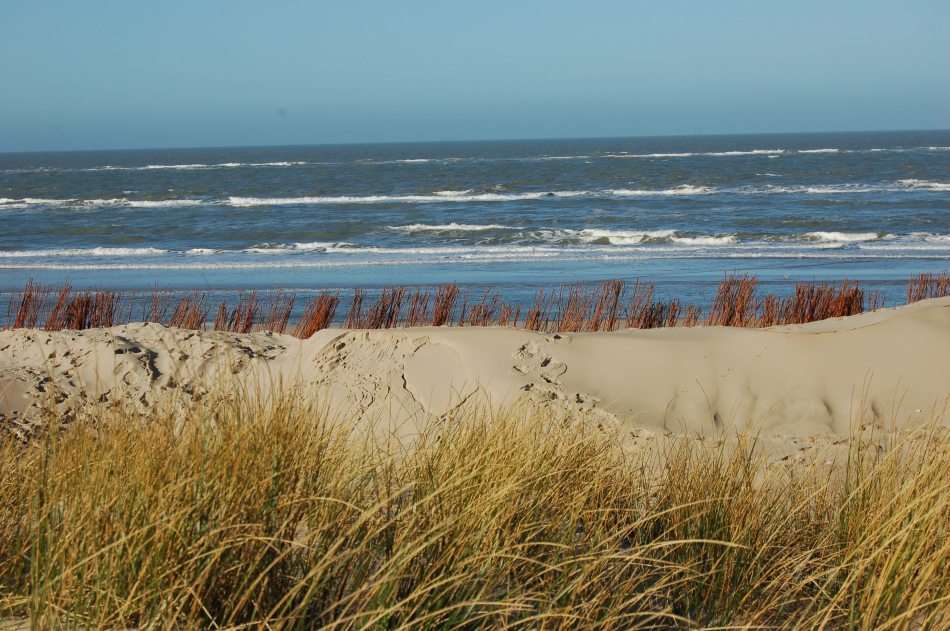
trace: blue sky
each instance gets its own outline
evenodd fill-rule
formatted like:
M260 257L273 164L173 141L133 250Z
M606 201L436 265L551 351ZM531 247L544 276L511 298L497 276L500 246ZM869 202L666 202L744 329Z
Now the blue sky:
M586 0L371 1L117 0L1 0L0 5L0 151L643 135L950 128L950 3L945 0L740 2Z

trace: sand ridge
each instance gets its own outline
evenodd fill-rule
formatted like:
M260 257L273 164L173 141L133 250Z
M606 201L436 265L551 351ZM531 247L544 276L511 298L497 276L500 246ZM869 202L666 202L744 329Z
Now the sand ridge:
M913 426L935 417L946 423L950 378L950 297L861 315L803 325L756 329L706 327L567 334L481 327L362 330L326 329L306 340L270 333L239 334L173 329L151 323L78 331L9 330L0 332L0 423L24 436L36 429L39 408L55 404L65 419L84 407L119 399L144 411L164 401L174 400L180 409L226 382L248 396L271 395L293 386L320 399L333 414L366 416L391 435L408 436L467 402L494 407L521 405L558 417L588 418L640 439L673 433L711 439L737 433L756 433L795 442L818 436L847 436L857 418L871 423Z

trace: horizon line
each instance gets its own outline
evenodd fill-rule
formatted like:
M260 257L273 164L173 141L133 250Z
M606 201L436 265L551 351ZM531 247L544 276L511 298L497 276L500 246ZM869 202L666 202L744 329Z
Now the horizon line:
M831 134L878 134L901 133L950 132L950 128L913 128L915 129L837 130L776 132L704 133L654 134L608 136L556 136L503 138L389 141L353 141L326 143L304 143L294 144L220 145L113 147L109 148L22 150L0 150L1 155L67 153L81 153L135 151L217 150L224 149L257 149L280 148L379 146L410 145L469 144L511 142L540 142L594 140L623 140L661 138L714 138L721 137L784 136Z

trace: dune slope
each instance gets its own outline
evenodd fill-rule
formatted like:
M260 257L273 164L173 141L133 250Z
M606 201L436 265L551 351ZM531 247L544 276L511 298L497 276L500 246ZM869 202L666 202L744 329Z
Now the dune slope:
M856 421L903 426L935 418L947 422L946 402L950 392L950 297L882 311L806 325L756 329L704 327L570 334L541 333L507 328L422 328L379 330L324 330L307 340L272 333L238 334L171 329L152 323L82 331L9 330L0 332L0 422L25 434L38 422L38 411L54 403L65 417L85 406L117 400L144 409L172 401L181 409L191 400L229 383L250 396L275 394L292 386L320 398L332 414L359 414L373 419L388 432L406 436L465 402L496 406L524 405L560 416L587 418L622 429L635 438L677 433L709 437L751 432L799 440L817 436L847 435Z

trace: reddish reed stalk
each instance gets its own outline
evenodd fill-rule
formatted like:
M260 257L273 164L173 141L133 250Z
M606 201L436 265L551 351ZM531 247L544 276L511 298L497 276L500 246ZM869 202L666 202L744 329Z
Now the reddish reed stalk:
M654 292L654 284L651 282L643 282L636 280L631 294L631 298L627 308L626 319L626 324L627 328L653 328L655 317L655 311L652 307L653 304L652 299Z
M854 315L864 311L864 295L858 284L844 280L839 289L830 284L811 285L804 283L798 283L792 296L781 304L778 321L782 324L801 324L836 317Z
M91 292L83 292L77 296L70 298L64 312L56 317L52 314L47 320L46 330L72 329L76 330L114 326L116 312L122 299L121 292L96 290Z
M682 323L684 327L692 327L697 325L701 316L701 309L697 306L693 304L689 304L686 308L685 315Z
M516 327L519 319L521 310L520 306L516 307L504 302L499 302L500 306L498 313L497 325L507 327L509 326Z
M209 308L207 304L208 297L206 293L203 293L196 290L191 297L182 297L177 303L169 320L168 327L197 330L204 329L209 312Z
M521 325L528 330L569 332L614 330L622 319L630 329L699 325L702 311L692 303L683 308L678 299L665 303L654 301L654 284L637 280L629 294L622 280L609 280L594 288L579 284L562 286L558 292L547 292L541 286ZM770 293L759 299L755 294L759 280L753 275L726 275L719 285L705 322L710 325L756 327L805 323L830 318L848 316L880 308L886 303L883 292L875 291L866 295L856 283L846 280L837 285L797 283L791 296L784 299ZM365 291L357 288L346 318L347 328L391 328L397 326L451 325L454 319L461 326L518 326L522 309L507 303L488 287L479 302L470 306L467 289L456 318L456 308L460 291L456 284L442 284L432 295L429 290L408 291L405 287L383 288L364 316ZM67 282L57 289L55 302L48 301L54 289L29 280L23 291L9 296L4 328L34 328L41 325L49 331L111 326L130 320L137 302L134 295L105 289L75 293ZM278 288L268 301L262 301L255 291L241 295L234 309L221 302L214 319L214 329L248 333L257 325L279 333L285 333L296 297ZM175 302L168 290L156 288L141 302L144 320L163 322L171 308L168 326L196 329L205 328L209 313L208 294L197 291ZM324 293L309 302L293 333L304 338L331 324L339 304L339 296ZM909 302L950 295L950 272L915 275L908 283Z
M434 302L431 326L443 326L452 321L455 303L459 293L459 287L455 284L443 284L438 287Z
M430 296L428 290L422 292L417 290L410 295L408 310L404 323L405 327L425 326L428 320L428 312Z
M589 310L593 301L590 291L580 285L570 285L565 299L562 287L558 304L558 316L556 330L560 332L576 332L582 330Z
M237 303L229 318L228 327L229 331L237 333L250 333L254 324L258 319L261 308L261 302L255 290L245 294L241 294Z
M680 305L680 301L674 299L668 303L665 310L666 312L664 326L669 327L675 327L677 324L679 319Z
M667 305L661 302L651 302L643 309L641 317L638 322L638 328L648 329L653 328L659 328L665 325L667 320Z
M11 296L11 302L8 308L8 323L12 316L12 328L36 328L39 318L52 290L51 286L40 285L29 279L18 300Z
M405 287L395 287L391 288L383 288L366 317L358 322L356 328L372 329L391 328L395 327L398 322L399 314L406 292Z
M555 297L553 293L547 298L544 287L539 287L534 303L525 315L524 328L528 330L538 331L547 329L549 321L549 315Z
M866 293L864 311L874 311L885 307L886 303L886 293L879 290L875 290L867 294Z
M753 326L757 320L754 296L758 281L755 276L745 275L739 276L727 275L720 284L707 317L707 325L716 326L736 326L740 327Z
M354 296L347 314L346 327L352 329L359 328L362 320L361 314L364 295L364 291L361 289L354 289Z
M71 302L70 299L72 288L69 283L64 283L57 293L56 301L46 318L44 329L48 331L58 331L67 328L67 322L70 317L69 311Z
M213 326L213 330L224 331L228 331L228 326L229 310L226 302L222 302L217 309L216 315Z
M487 288L480 302L472 306L469 311L468 320L468 325L473 326L489 326L495 314L498 309L500 300L497 295L491 295L491 288Z
M592 332L601 330L612 331L616 326L621 297L624 291L624 283L620 280L611 280L603 283L594 301L592 310L585 329Z
M270 302L266 310L267 316L264 318L263 329L277 333L284 333L296 298L295 294L285 295L282 289L277 289L272 296Z
M462 305L459 314L457 325L459 326L463 326L465 322L465 317L467 313L468 305L469 291L470 290L466 289L463 299Z
M143 321L148 322L165 323L168 311L174 299L167 290L155 287L151 292L150 298L143 307Z
M933 298L944 297L950 295L950 272L945 271L936 273L924 273L911 277L908 284L907 297L907 302L911 303L922 300Z
M308 303L301 318L296 327L293 334L300 339L308 339L317 331L328 328L332 322L340 300L339 295L324 292Z

